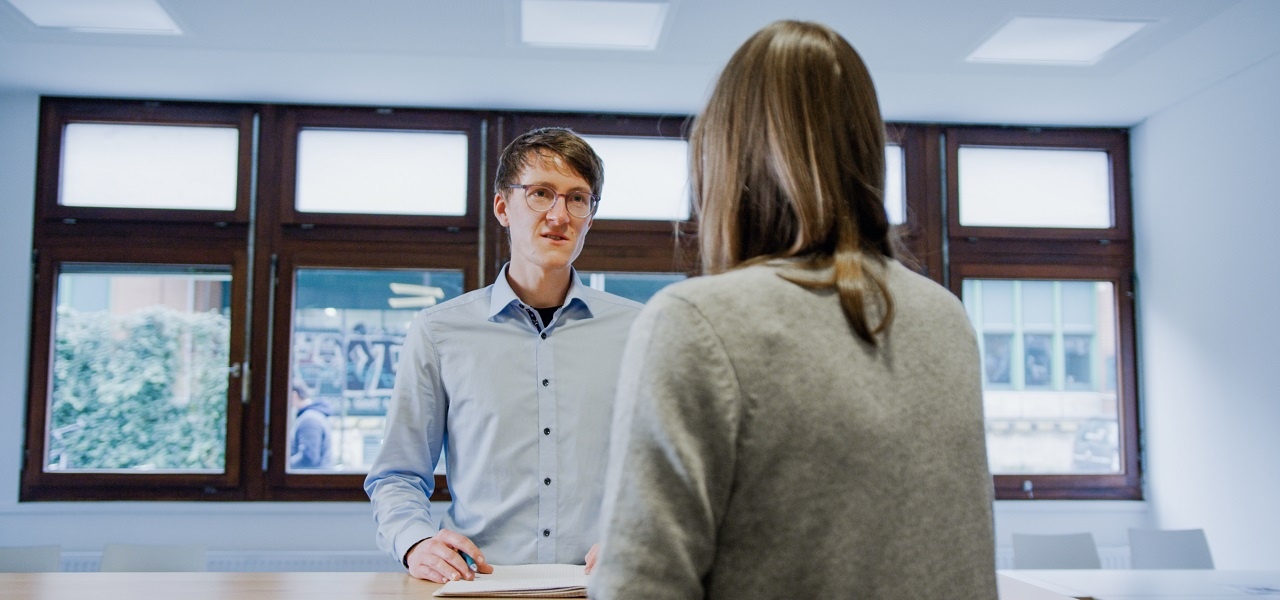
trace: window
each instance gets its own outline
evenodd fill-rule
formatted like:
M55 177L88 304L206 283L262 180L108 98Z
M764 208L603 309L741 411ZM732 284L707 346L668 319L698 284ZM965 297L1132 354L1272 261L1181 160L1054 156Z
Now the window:
M590 287L621 296L642 303L646 302L662 288L687 278L684 273L653 273L579 272L582 282Z
M627 220L687 221L690 217L688 182L688 145L686 140L628 136L583 135L609 168L601 194L602 201L596 215L596 219Z
M249 218L253 111L245 107L192 103L166 108L154 103L135 103L126 111L119 103L67 100L44 105L39 155L35 234L36 266L27 443L21 495L23 499L122 499L138 488L158 498L234 497L242 481L245 382Z
M390 131L342 129L303 128L298 132L295 211L316 213L359 213L417 215L447 215L460 216L466 214L468 174L467 134L423 131Z
M66 206L95 207L233 210L236 204L238 141L240 132L233 126L151 125L71 122L63 130L63 179L60 186L59 204Z
M44 469L46 473L66 472L141 474L160 472L219 474L225 472L228 395L227 367L231 348L230 303L231 266L136 266L63 262L57 278L52 378ZM133 421L133 415L145 415L145 427Z
M489 284L508 257L507 235L493 217L492 177L499 152L518 134L538 126L569 126L592 142L608 165L601 207L576 266L584 284L640 301L699 270L693 212L689 204L685 117L135 101L47 98L42 101L34 246L36 256L26 459L22 474L21 500L164 499L273 500L366 500L360 484L378 450L405 327L419 309ZM885 202L904 262L958 294L970 315L981 351L989 450L998 498L1140 498L1127 131L1103 129L1031 129L891 124L887 129ZM437 474L437 499L448 499L446 472Z
M162 499L301 500L365 500L361 482L379 448L402 340L416 311L488 284L506 259L505 234L492 216L492 172L499 152L517 134L537 125L569 125L589 137L610 165L605 212L592 232L579 267L587 284L641 300L686 275L674 232L688 220L686 145L678 130L683 118L550 115L438 110L151 102L46 98L43 102L34 247L38 258L27 435L30 451L23 473L21 500ZM436 499L449 499L445 472L438 473Z
M286 470L291 473L367 472L380 447L390 395L393 388L400 351L414 316L421 309L458 296L463 292L464 270L350 269L299 268L294 270L292 330L290 338L288 437ZM314 457L301 456L295 439L299 417L308 407L322 414L331 437L331 451Z
M948 166L948 272L950 287L961 296L975 328L981 350L988 451L998 498L1140 498L1132 279L1133 263L1127 172L1127 135L1115 130L1039 130L953 128L946 131Z
M1119 416L1116 389L1117 359L1114 285L1108 281L1003 280L970 278L963 281L963 295L978 336L981 351L991 469L998 474L1043 474L1120 473L1120 449L1117 438L1089 439L1100 426L1116 430Z

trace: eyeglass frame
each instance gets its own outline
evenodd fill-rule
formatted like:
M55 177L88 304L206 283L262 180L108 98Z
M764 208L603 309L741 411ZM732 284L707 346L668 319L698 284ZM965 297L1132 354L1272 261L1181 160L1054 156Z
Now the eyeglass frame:
M544 184L511 184L506 187L509 189L520 189L525 192L524 195L526 204L530 209L540 213L545 213L551 211L556 205L561 197L566 198L566 213L576 218L583 219L592 217L598 209L600 198L598 195L588 192L587 194L590 199L590 209L587 215L580 216L576 215L569 211L567 203L567 196L571 193L578 193L574 192L563 193L559 192L552 187ZM546 208L540 210L532 206L529 202L528 188L532 187L543 188L548 190L554 195L553 202Z

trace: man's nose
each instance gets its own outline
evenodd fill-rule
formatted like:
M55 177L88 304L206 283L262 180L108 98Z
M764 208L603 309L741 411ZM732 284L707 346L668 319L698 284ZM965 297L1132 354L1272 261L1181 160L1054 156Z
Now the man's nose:
M546 218L551 221L556 222L564 222L568 221L570 216L567 211L567 199L562 195L557 195L552 205L546 212Z

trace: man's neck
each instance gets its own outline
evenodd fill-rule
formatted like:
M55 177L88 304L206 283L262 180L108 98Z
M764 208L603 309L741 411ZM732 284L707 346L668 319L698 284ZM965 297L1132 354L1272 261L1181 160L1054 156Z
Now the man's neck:
M571 269L548 271L532 266L520 269L513 262L507 269L507 280L518 298L526 304L535 308L548 308L562 306L572 282L570 280Z

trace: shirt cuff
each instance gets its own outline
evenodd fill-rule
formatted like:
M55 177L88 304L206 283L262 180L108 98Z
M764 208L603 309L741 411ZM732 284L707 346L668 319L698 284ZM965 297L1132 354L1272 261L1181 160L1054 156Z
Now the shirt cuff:
M410 549L416 544L422 540L436 536L439 533L440 529L428 523L422 522L412 524L399 533L396 537L394 543L394 547L401 564L407 567L407 555Z

